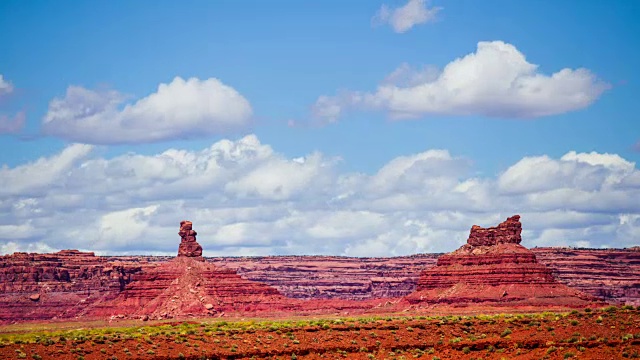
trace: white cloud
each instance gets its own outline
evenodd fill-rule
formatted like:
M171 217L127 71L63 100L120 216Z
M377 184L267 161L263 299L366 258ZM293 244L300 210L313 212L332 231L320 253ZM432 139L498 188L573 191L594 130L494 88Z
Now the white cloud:
M0 74L0 96L4 95L5 94L11 93L13 90L14 89L12 84L6 80L4 78L2 74Z
M74 144L67 147L60 153L49 158L41 158L37 161L15 167L16 168L9 168L5 165L0 168L0 197L13 196L17 197L26 196L37 194L45 194L50 191L55 187L58 180L68 177L69 173L73 166L86 157L92 149L92 145Z
M8 242L0 242L0 254L11 254L15 252L41 253L49 253L54 252L59 250L52 248L46 244L39 242L35 243L23 244L10 241Z
M177 233L179 220L191 219L207 255L330 254L355 255L400 255L421 252L442 252L454 250L464 242L472 225L491 226L518 212L525 228L523 243L527 246L545 245L626 247L636 245L640 228L640 190L637 181L640 173L635 164L615 154L570 152L559 158L544 156L522 158L497 176L475 177L471 160L453 155L445 150L430 150L393 159L372 174L339 172L338 160L315 153L300 157L286 157L251 135L235 140L221 140L200 151L170 149L154 155L128 154L109 159L90 154L92 146L73 144L56 155L12 168L5 166L0 170L0 249L3 253L39 249L79 248L103 254L175 254L179 241Z
M550 75L546 75L538 71L538 66L527 61L524 55L513 45L500 41L478 42L477 51L450 62L438 75L429 67L416 71L404 63L397 69L373 92L342 91L335 96L320 96L313 107L313 115L325 121L334 122L348 109L368 109L385 111L393 119L405 119L437 114L454 115L477 115L502 118L532 118L553 115L578 110L589 106L610 86L598 80L594 74L583 68L574 69L564 68Z
M427 8L427 0L409 0L405 5L394 9L390 8L386 5L382 5L371 22L375 25L387 23L391 26L396 33L404 33L417 25L427 23L435 20L437 13L442 9L438 7Z
M529 193L566 189L573 191L581 191L592 192L598 190L615 191L617 186L622 184L629 178L634 178L638 176L638 172L635 167L635 163L627 161L616 154L578 153L572 151L566 154L559 159L553 159L547 156L526 157L510 167L499 176L498 183L501 192L514 194Z
M63 98L55 98L50 102L48 112L43 120L43 127L47 133L77 142L100 144L150 142L189 137L196 137L214 134L225 134L246 128L249 124L252 112L249 102L233 88L214 78L203 80L192 78L185 80L177 76L171 83L159 85L157 91L132 103L123 105L127 97L116 91L95 91L76 86L70 86Z

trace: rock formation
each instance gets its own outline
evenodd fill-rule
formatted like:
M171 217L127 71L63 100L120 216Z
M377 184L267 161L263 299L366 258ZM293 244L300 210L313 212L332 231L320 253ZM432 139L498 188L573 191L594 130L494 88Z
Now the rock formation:
M355 258L335 256L277 256L255 257L220 257L207 259L219 266L235 270L244 278L268 284L276 288L287 297L305 299L345 299L354 300L390 297L403 297L415 291L421 272L435 266L439 254L418 254L418 255L384 258ZM640 250L626 249L578 249L555 247L530 249L539 263L549 268L557 281L586 293L610 302L622 304L640 305Z
M210 263L200 261L196 258L182 256L168 261L135 275L130 283L114 299L93 303L86 313L92 316L115 316L125 314L136 317L147 316L151 318L173 318L187 315L194 316L203 316L242 312L256 314L286 308L285 298L275 289L264 284L243 279L233 270L220 268Z
M522 228L519 215L514 215L498 225L497 227L483 228L477 225L472 226L466 246L471 247L494 246L500 244L520 244L521 240L521 234Z
M197 232L192 229L192 222L190 221L184 220L180 222L180 229L179 234L181 238L181 242L179 246L178 253L178 257L202 257L202 248L200 244L196 241Z
M539 262L545 264L552 269L554 275L560 282L613 303L640 306L640 248L635 249L583 249L557 248L538 248L532 249L536 255Z
M420 254L419 255L385 258L357 258L334 256L279 256L257 257L219 257L206 259L219 266L235 270L244 278L264 283L274 287L287 297L302 299L328 299L361 300L404 296L413 292L422 269L435 265L437 254Z
M371 311L380 312L401 310L399 299L406 295L411 306L484 304L506 306L583 306L591 299L564 284L613 302L640 305L640 249L594 249L538 248L528 250L520 245L521 226L518 217L513 217L494 228L473 227L467 244L452 253L443 255L427 254L388 258L355 258L332 256L290 256L203 258L191 224L181 223L179 257L137 256L96 256L92 253L68 250L50 254L16 253L0 257L0 322L77 318L221 316L260 316L282 313L299 315Z
M520 218L517 214L495 227L485 229L475 225L471 229L467 243L454 252L440 256L435 267L425 270L419 280L416 292L405 298L412 304L439 304L474 305L479 303L495 306L542 307L546 306L563 307L585 306L597 300L593 297L559 283L553 276L551 269L537 262L535 254L521 245L521 229Z
M22 320L37 320L78 316L83 307L108 294L116 294L124 289L131 280L132 275L141 271L147 262L143 259L139 259L135 262L110 261L107 257L97 257L92 253L68 250L50 254L37 254L17 253L0 257L0 321L18 318Z

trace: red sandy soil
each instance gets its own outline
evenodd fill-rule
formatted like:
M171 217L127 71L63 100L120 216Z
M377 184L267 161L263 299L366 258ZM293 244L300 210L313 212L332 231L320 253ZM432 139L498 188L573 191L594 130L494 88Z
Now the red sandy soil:
M253 322L232 323L198 322L157 325L140 328L97 329L87 330L85 339L79 339L70 332L66 341L60 341L59 334L49 335L50 344L16 342L20 335L0 329L0 359L86 359L240 359L259 358L282 359L410 359L561 359L568 358L593 359L640 358L640 310L609 308L609 310L577 311L562 314L548 313L513 315L391 318L361 318L308 320L304 323L288 322L259 323ZM47 335L41 333L22 335L31 337Z

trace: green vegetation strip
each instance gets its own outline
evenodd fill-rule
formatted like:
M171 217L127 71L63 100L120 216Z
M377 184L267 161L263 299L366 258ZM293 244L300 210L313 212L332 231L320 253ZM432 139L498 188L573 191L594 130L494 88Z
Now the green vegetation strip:
M558 320L572 314L590 314L599 313L605 315L610 315L620 311L634 311L634 307L628 306L618 307L610 306L599 310L586 309L582 312L574 311L563 313L546 312L529 314L506 314L463 316L454 315L446 316L387 316L335 318L292 320L211 321L172 323L157 325L114 327L83 328L70 330L41 330L26 332L4 333L0 335L0 347L11 344L38 344L49 345L71 341L77 344L91 341L98 344L109 343L132 339L141 339L151 344L154 336L165 335L181 338L190 335L221 335L234 334L259 330L275 332L285 330L307 329L309 331L317 331L321 329L348 330L364 327L368 324L377 324L376 328L381 328L379 322L385 322L398 321L402 322L422 320L443 324L468 323L472 321L491 323L499 322L510 323L530 323L545 319ZM500 335L506 337L512 332L508 328Z

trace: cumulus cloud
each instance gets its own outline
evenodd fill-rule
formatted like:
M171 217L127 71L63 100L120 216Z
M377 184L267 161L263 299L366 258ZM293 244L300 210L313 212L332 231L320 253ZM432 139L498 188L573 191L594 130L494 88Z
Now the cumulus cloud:
M43 120L43 128L46 133L76 142L99 144L150 142L216 134L226 134L246 128L250 123L252 112L250 104L241 94L231 87L214 78L202 80L196 78L184 79L177 77L167 84L159 84L157 91L132 103L125 103L128 97L114 90L92 90L77 86L70 86L63 98L55 98L50 102L48 111Z
M58 154L48 158L42 158L36 161L13 168L10 168L5 165L0 168L0 196L5 197L21 197L38 196L43 195L52 190L52 187L59 186L59 181L68 177L69 173L78 162L87 156L92 149L92 146L81 144L74 144L67 147Z
M438 12L443 8L437 7L428 8L426 0L409 0L406 5L396 8L391 8L385 4L383 4L374 17L372 21L373 25L379 25L387 23L391 26L396 33L403 33L409 30L415 26L421 24L434 21Z
M498 177L498 186L500 193L518 196L528 207L541 211L550 211L559 208L582 212L593 212L616 213L638 210L637 184L639 173L634 163L626 160L616 154L582 153L570 152L558 159L553 159L546 156L526 157L510 167Z
M352 109L367 109L385 111L393 119L415 118L430 115L477 115L500 118L534 118L564 113L581 109L590 105L611 86L599 80L589 70L582 68L574 69L564 68L548 76L540 72L537 65L528 62L524 55L513 45L500 41L478 42L477 51L450 62L439 73L430 67L415 70L405 63L389 75L374 92L347 91L343 90L334 96L320 96L312 108L314 115L327 122L334 122L346 111Z
M69 248L91 250L101 254L176 254L179 239L176 233L180 219L192 220L207 255L332 254L359 256L386 256L451 251L465 242L471 225L491 226L518 212L525 228L523 244L527 246L548 246L628 247L636 245L640 228L640 172L635 164L615 154L570 152L558 158L543 156L521 158L496 176L476 177L471 159L454 155L443 149L433 149L392 159L371 174L339 171L341 159L314 153L299 157L286 157L252 135L235 140L221 140L204 149L193 151L173 149L150 155L131 153L107 159L94 154L90 145L72 144L55 155L12 168L5 166L0 169L0 252L27 251L46 251Z

